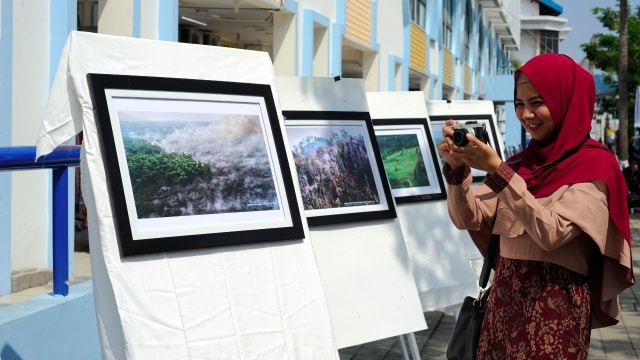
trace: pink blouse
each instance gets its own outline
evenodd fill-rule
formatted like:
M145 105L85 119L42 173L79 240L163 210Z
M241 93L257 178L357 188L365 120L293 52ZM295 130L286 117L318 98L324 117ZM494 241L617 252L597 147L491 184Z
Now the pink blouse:
M536 198L528 191L524 180L503 163L495 174L488 176L482 184L472 186L472 179L466 168L453 170L445 164L444 173L448 183L448 207L450 216L456 228L478 231L493 223L493 233L500 235L500 255L506 258L542 261L557 264L584 275L589 275L589 262L595 246L608 257L603 269L602 292L603 311L613 318L617 318L618 313L617 296L624 288L620 278L633 282L623 270L631 267L630 249L617 228L610 219L607 204L607 188L605 182L597 181L562 186L548 197ZM594 328L600 327L598 319L594 318ZM486 250L477 242L481 251Z

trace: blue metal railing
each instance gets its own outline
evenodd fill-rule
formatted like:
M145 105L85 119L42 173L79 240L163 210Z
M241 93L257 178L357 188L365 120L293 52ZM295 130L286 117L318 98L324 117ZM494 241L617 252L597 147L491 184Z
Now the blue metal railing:
M0 147L0 171L32 170L39 169L52 169L53 173L52 179L53 191L52 219L53 233L53 295L67 296L69 291L69 258L68 254L69 246L68 190L68 168L80 165L80 146L70 145L64 145L58 147L48 154L42 156L35 160L36 148L32 146Z

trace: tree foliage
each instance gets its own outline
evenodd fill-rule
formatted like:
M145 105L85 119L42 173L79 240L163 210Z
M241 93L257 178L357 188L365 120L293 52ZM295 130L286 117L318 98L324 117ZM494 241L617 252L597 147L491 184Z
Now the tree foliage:
M209 166L194 159L189 155L178 153L167 153L158 146L142 140L134 140L126 139L125 144L127 159L133 191L136 196L136 206L139 213L146 213L151 212L153 208L152 201L154 196L162 187L167 186L183 185L194 181L198 178L206 177L210 172Z
M592 12L605 28L612 32L610 33L598 33L594 34L590 43L585 43L581 45L581 49L585 52L587 59L597 68L604 72L603 79L608 85L617 86L619 65L619 51L620 41L619 37L620 25L620 13L619 9L595 7ZM640 6L636 6L635 9L629 9L627 23L628 41L628 86L629 94L634 94L638 85L640 85L640 42L634 40L640 38ZM617 101L609 99L603 99L601 105L605 110L613 113L617 105ZM634 102L634 98L630 96L629 109L633 109Z

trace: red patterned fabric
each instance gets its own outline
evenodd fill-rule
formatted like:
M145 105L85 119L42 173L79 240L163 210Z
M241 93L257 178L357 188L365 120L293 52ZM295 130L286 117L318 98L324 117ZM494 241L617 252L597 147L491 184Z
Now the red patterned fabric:
M587 359L590 343L590 295L586 277L560 266L549 263L525 260L516 260L498 257L494 279L480 336L477 356L478 360L494 359L498 360L513 359L551 359L576 360Z
M486 176L484 180L483 180L485 184L493 190L496 194L502 191L506 187L513 176L514 172L512 168L508 166L504 161L498 168L496 172L493 174Z

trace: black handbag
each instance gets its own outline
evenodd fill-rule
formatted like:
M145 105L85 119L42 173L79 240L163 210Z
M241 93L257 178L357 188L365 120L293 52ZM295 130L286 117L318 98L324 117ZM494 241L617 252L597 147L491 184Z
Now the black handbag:
M499 235L492 234L488 248L487 255L484 260L482 269L479 280L480 292L477 298L470 296L465 297L456 322L447 350L447 359L452 360L475 360L480 331L484 317L487 302L491 288L486 288L497 248L499 240Z

